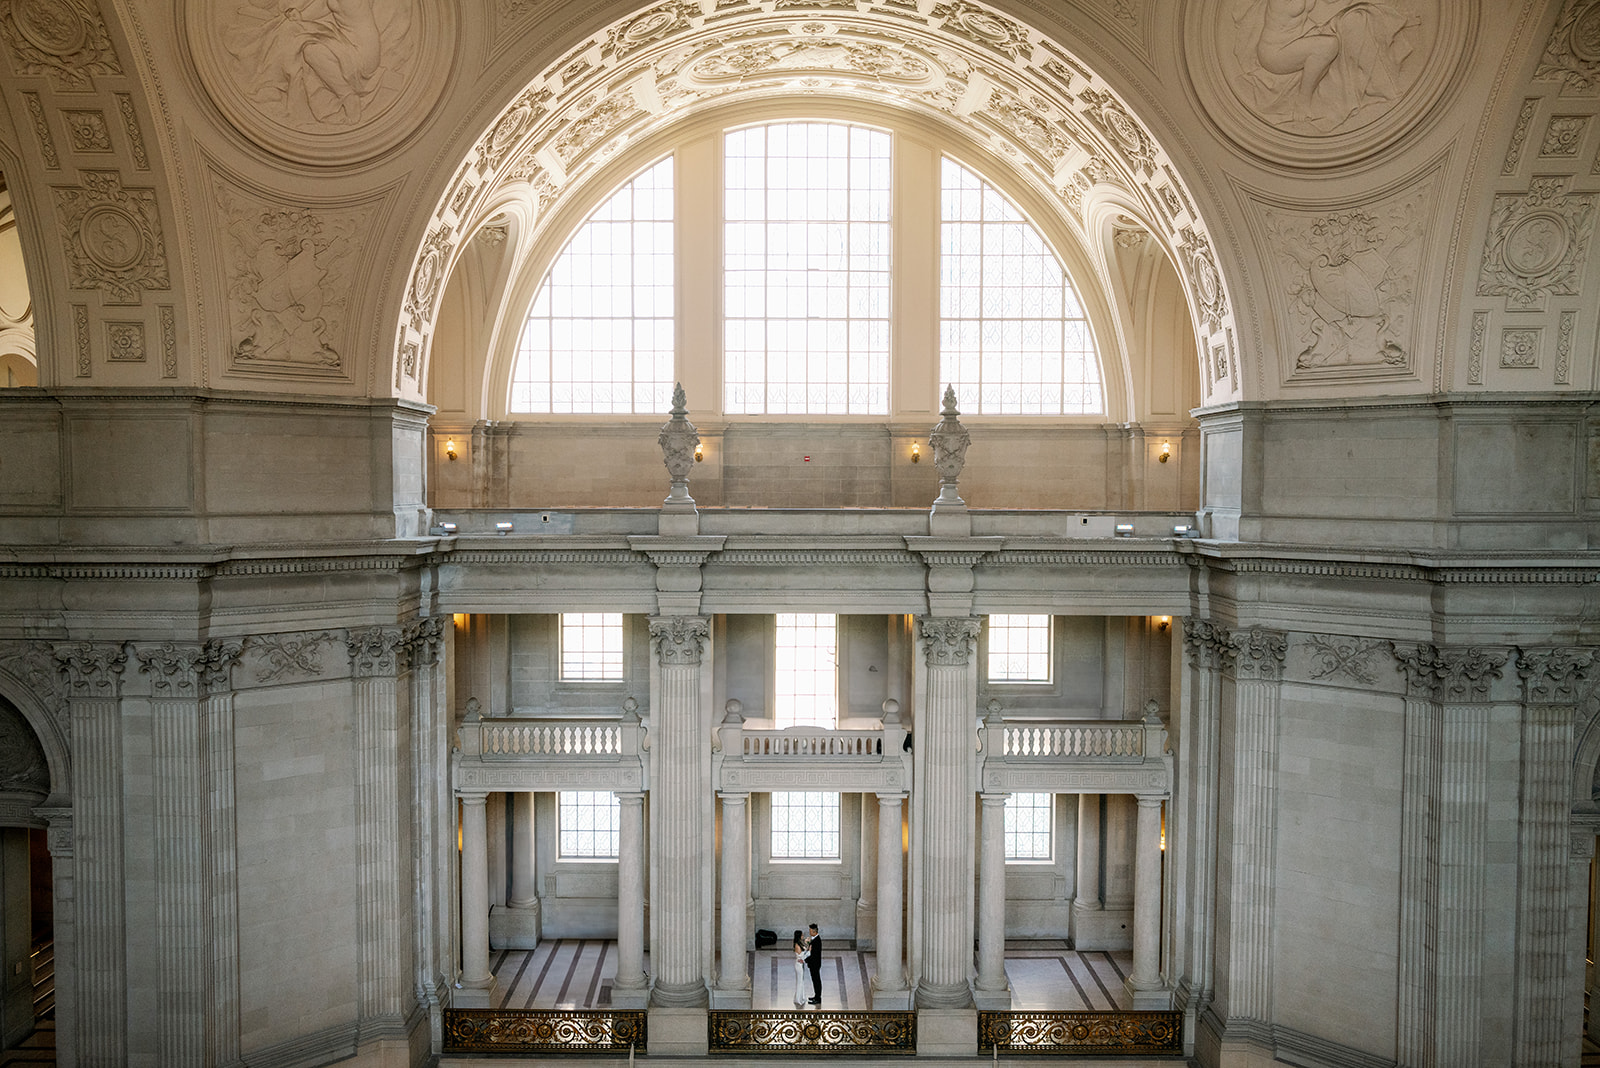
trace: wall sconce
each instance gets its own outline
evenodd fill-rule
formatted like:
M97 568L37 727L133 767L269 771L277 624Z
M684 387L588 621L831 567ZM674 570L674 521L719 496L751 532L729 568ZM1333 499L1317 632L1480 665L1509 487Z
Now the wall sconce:
M1169 461L1171 453L1171 447L1169 442L1163 441L1158 456L1158 462L1165 464Z
M445 451L447 456L450 461L455 461L458 455L453 438L447 438L445 445Z
M920 444L917 442L913 442L911 446L911 462L914 464L919 463L920 459Z
M694 460L697 462L703 462L704 458L704 448L703 444L697 442L694 452Z
M1157 629L1164 632L1169 629L1172 617L1165 615L1155 617L1156 625Z

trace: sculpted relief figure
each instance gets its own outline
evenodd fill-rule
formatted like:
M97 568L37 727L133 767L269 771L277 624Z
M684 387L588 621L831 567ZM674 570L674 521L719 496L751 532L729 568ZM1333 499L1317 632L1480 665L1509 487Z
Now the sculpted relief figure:
M231 32L225 31L224 46L236 65L246 97L268 115L296 129L313 129L327 125L350 126L359 124L401 89L414 54L413 14L409 0L237 0Z
M1425 0L1234 0L1232 15L1235 71L1229 72L1236 95L1261 118L1278 127L1299 133L1324 134L1357 128L1386 111L1414 83L1424 57Z

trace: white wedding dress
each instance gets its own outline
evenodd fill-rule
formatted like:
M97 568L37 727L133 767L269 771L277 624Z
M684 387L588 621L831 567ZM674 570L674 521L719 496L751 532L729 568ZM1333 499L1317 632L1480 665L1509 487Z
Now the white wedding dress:
M796 986L794 1000L795 1005L804 1005L808 999L808 972L806 962L806 946L797 944L794 948L795 954L795 961L794 965Z

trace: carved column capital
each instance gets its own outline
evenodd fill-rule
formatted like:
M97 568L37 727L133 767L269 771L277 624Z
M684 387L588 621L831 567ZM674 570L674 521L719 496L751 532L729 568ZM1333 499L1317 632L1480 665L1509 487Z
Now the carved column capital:
M649 622L651 641L655 646L660 664L665 665L697 665L701 663L710 635L710 619L699 616L667 616L663 617L650 617Z
M369 678L396 675L400 669L404 652L402 645L404 634L401 628L390 626L375 626L349 632L346 641L352 667L352 673L355 678Z
M226 639L210 639L204 645L197 665L200 673L200 685L203 693L225 692L232 689L232 669L242 656L244 640Z
M152 693L159 698L180 698L197 696L199 666L202 656L202 647L195 645L166 642L152 649L135 648L135 656L139 663L139 672L152 678Z
M1509 655L1487 651L1479 648L1441 649L1425 642L1412 646L1395 644L1394 649L1398 669L1405 673L1408 696L1462 703L1488 700L1490 684L1501 676Z
M1529 704L1575 705L1593 662L1593 654L1589 651L1563 648L1537 650L1519 650L1516 662L1517 671L1524 684L1524 701Z
M69 698L116 698L120 696L120 680L126 664L127 654L121 645L108 643L77 642L56 644L53 654L66 681L66 693Z
M973 617L925 617L919 617L920 637L928 666L960 666L969 664L983 620Z
M444 630L446 621L445 617L427 617L415 620L405 625L402 643L411 663L419 665L430 666L437 664L443 645Z
M1227 630L1219 625L1197 617L1184 617L1182 621L1183 638L1190 666L1199 669L1220 669L1232 653Z
M1229 644L1231 648L1235 674L1239 678L1247 678L1276 681L1282 678L1287 649L1286 635L1281 632L1252 626L1248 631L1234 632L1230 637Z

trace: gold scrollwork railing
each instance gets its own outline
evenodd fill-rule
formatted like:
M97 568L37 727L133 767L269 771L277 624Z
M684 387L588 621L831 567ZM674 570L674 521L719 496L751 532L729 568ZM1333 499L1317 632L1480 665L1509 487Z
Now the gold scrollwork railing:
M1013 1054L1042 1054L1058 1056L1115 1054L1182 1055L1182 1015L1174 1011L982 1011L978 1012L979 1052L1002 1051Z
M506 1053L540 1052L563 1053L608 1053L633 1049L644 1053L647 1048L647 1017L643 1010L539 1010L445 1009L443 1047L445 1053L487 1052Z
M710 1049L714 1052L752 1052L851 1055L914 1054L916 1049L916 1016L914 1012L834 1011L754 1011L714 1010L709 1014Z

